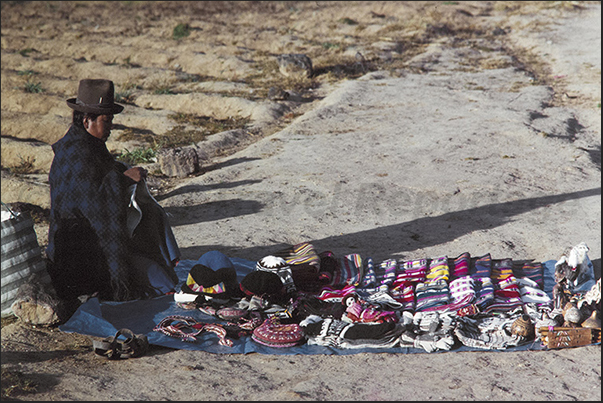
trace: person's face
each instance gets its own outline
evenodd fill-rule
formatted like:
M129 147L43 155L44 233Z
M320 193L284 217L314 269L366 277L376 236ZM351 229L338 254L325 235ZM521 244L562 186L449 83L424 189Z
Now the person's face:
M84 126L89 133L93 136L106 142L110 135L112 127L112 123L114 115L100 115L94 120L89 119L91 118L85 117L84 120Z

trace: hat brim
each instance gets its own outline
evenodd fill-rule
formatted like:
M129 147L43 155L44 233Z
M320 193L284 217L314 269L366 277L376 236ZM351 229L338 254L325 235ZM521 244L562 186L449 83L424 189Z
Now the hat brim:
M70 108L80 112L87 113L91 113L101 115L118 114L122 112L124 108L122 105L115 103L106 107L96 107L85 105L81 105L76 103L76 98L72 98L65 101Z
M202 264L195 264L190 270L188 279L182 285L181 290L186 293L209 296L217 298L227 298L239 296L238 290L238 284L236 274L234 267L225 267L214 271L214 270ZM213 287L217 285L223 287L224 292L217 292ZM190 279L193 282L199 289L195 290L188 284ZM207 289L209 291L203 291L200 289Z

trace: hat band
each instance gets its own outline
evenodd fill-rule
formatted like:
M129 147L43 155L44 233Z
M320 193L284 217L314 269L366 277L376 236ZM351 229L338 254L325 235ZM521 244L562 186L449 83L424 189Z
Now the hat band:
M210 287L204 287L198 284L192 280L190 274L187 280L187 284L192 291L201 293L210 294L220 294L225 293L226 289L224 283L222 282L219 283Z
M77 100L76 98L76 104L87 107L92 108L107 109L111 109L115 105L111 104L104 103L92 104L87 104L83 102L78 98Z

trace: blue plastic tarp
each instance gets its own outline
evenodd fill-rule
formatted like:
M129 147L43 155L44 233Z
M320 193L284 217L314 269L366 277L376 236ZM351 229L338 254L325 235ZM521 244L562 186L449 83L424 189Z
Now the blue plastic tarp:
M96 298L92 298L80 306L68 321L59 327L60 331L102 337L113 336L119 329L126 328L137 334L145 334L150 344L176 349L197 350L220 354L240 354L253 353L290 355L301 354L333 354L342 355L371 352L380 353L425 353L423 349L401 347L387 348L340 349L321 346L303 344L299 346L284 348L276 348L260 345L247 336L232 340L233 347L218 345L219 336L210 332L204 332L192 343L152 330L156 325L167 316L176 315L191 317L200 322L213 323L220 323L219 319L196 310L186 310L176 305L173 295L166 295L152 299L118 302L100 301ZM552 289L555 284L554 275L554 266L557 261L551 260L543 263L545 291L552 297ZM254 269L256 262L238 258L231 258L236 270L239 281ZM177 266L176 270L181 284L185 282L191 268L197 262L193 260L183 260ZM498 351L543 350L541 342L537 340L524 345ZM484 351L483 349L460 346L449 351Z

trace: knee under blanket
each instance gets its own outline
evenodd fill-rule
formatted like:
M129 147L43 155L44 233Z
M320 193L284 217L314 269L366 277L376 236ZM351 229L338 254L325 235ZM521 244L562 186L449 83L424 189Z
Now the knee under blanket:
M171 315L189 316L199 321L210 323L218 322L218 320L197 310L185 310L177 306L172 295L166 295L152 299L123 302L101 302L95 297L81 305L73 316L64 324L59 327L60 330L69 333L74 332L92 336L105 337L114 335L118 329L127 328L138 334L145 334L150 344L176 349L197 350L220 354L236 354L257 353L279 355L311 355L322 354L345 355L365 352L414 353L425 353L424 349L405 347L349 349L340 349L308 344L286 348L274 348L261 345L253 341L251 337L245 336L233 341L233 347L219 345L217 334L209 332L202 333L195 342L187 342L152 330L163 319ZM543 263L544 271L544 288L548 295L552 297L552 289L555 283L554 277L555 261L551 260ZM236 270L239 282L247 274L254 270L256 262L238 258L231 258ZM175 267L181 284L185 281L190 270L196 261L192 260L183 260ZM506 351L543 350L539 339L533 342L504 350L487 350L490 351ZM470 351L486 351L482 349L462 346L447 351L451 352Z

